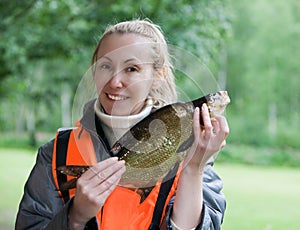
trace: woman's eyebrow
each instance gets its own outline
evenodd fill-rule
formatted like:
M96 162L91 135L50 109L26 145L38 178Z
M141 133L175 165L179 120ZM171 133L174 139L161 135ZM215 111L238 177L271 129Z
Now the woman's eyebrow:
M144 61L140 59L133 57L135 58L130 58L124 61L124 64L126 64L133 61L133 62L137 62L137 64L153 64L153 62L152 61L148 61L144 60Z
M133 61L137 61L139 60L135 58L131 58L126 60L123 62L126 63Z
M98 60L105 59L110 60L108 61L112 62L112 59L106 56L101 56L103 57L99 57Z

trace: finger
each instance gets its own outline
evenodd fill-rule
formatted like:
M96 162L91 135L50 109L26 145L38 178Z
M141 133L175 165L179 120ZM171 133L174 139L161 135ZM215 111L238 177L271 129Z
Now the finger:
M194 112L193 119L194 125L193 123L194 139L197 140L198 140L200 136L201 131L200 122L200 111L199 107L196 107Z
M226 143L226 138L229 132L229 129L228 124L225 117L223 116L216 116L215 123L216 125L214 126L216 131L215 137L214 138L215 144L219 145L219 150L220 150L225 147Z
M90 183L91 187L92 188L96 188L102 183L108 180L109 180L110 177L116 174L118 178L119 176L118 171L122 170L121 169L125 171L125 161L117 161L112 165L99 172L95 172L94 176L88 179L88 183Z
M202 117L204 125L205 131L204 133L206 138L210 138L212 131L213 127L211 122L211 118L210 117L208 108L206 104L204 103L202 106Z
M215 136L219 134L220 130L220 124L218 120L214 117L210 119L212 120L211 121L213 129L213 133Z
M110 177L115 174L121 169L125 168L125 161L123 160L121 161L119 161L109 167L108 167L101 171L97 173L95 177L96 177L101 180L106 180Z
M224 136L225 139L228 136L229 132L229 126L226 118L225 117L225 116L220 115L216 115L215 118L218 122L219 123L218 128L219 126L219 132L221 132Z
M226 145L226 140L224 140L221 145L220 148L223 149Z
M100 185L96 190L97 194L95 195L95 199L100 206L103 206L105 202L111 193L113 192L117 185L120 179L116 179L113 183L108 184L109 186Z
M109 195L117 185L119 182L122 176L125 171L125 167L122 167L112 175L105 180L101 180L103 181L97 186L97 191L99 195L103 193L107 193L108 190Z
M118 162L118 158L116 157L112 157L98 163L85 172L82 176L84 179L88 180L94 177L95 175L104 170L107 168L111 167L113 165Z
M98 195L102 193L116 183L114 182L118 180L119 180L124 172L125 172L125 164L124 160L119 162L115 162L117 163L109 168L111 168L115 167L115 170L111 171L112 173L106 171L100 176L96 174L90 179L85 179L81 177L77 180L77 187L81 189L81 193L85 194L90 197L92 197ZM107 177L106 173L110 174Z

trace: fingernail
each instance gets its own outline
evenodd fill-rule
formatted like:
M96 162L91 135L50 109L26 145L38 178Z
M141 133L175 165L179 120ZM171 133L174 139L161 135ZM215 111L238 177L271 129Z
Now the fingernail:
M117 162L120 164L124 164L125 166L125 160L121 160Z

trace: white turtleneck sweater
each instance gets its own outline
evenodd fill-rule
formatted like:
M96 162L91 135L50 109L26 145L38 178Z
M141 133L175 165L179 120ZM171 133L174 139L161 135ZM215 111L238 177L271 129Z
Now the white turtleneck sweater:
M132 115L126 116L117 116L109 115L103 112L103 108L101 106L99 102L99 100L96 100L94 107L96 114L101 121L102 121L101 125L105 134L110 145L111 146L126 132L133 126L144 118L149 115L151 111L153 106L152 99L148 98L146 102L146 104L140 113Z

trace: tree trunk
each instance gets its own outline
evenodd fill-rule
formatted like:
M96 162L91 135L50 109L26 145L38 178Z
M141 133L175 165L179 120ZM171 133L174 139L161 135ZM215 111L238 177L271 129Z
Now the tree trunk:
M65 127L69 127L71 124L71 91L70 87L67 83L63 83L62 85L61 102L62 121L62 126Z

